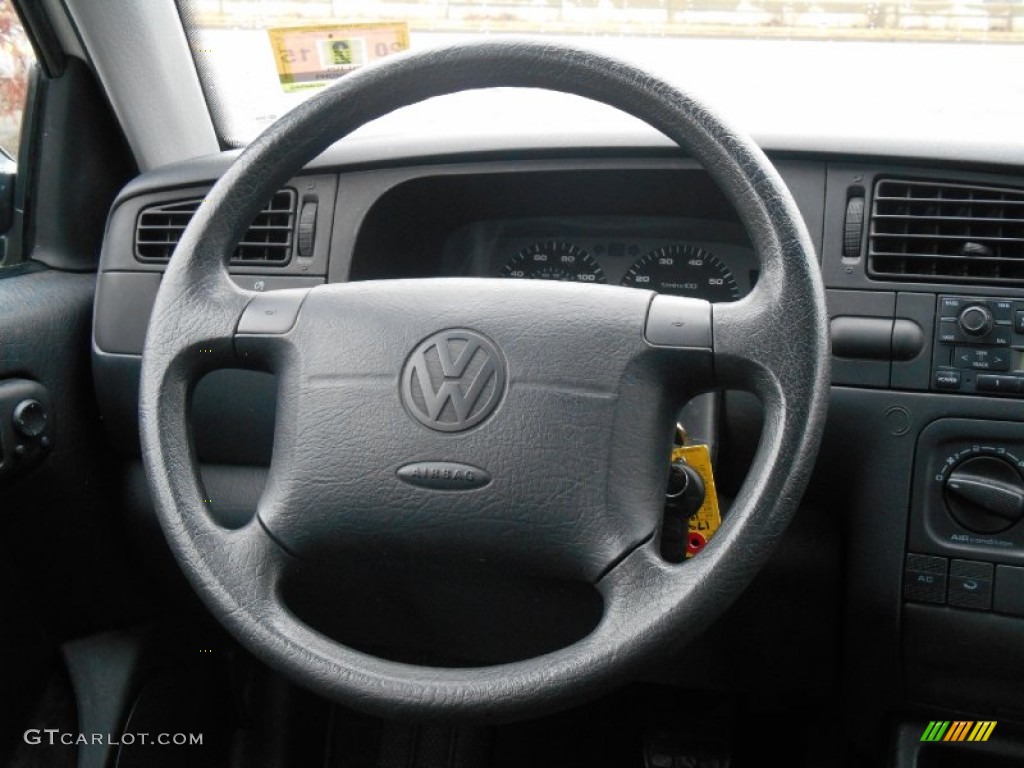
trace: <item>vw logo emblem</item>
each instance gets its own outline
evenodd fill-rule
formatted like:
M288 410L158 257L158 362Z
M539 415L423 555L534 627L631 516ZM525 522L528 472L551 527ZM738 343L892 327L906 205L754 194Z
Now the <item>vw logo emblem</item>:
M434 430L445 432L463 431L480 423L492 413L503 395L506 375L503 358L494 343L477 332L465 329L451 329L436 333L419 344L406 361L402 374L400 389L403 402L407 410L417 421Z

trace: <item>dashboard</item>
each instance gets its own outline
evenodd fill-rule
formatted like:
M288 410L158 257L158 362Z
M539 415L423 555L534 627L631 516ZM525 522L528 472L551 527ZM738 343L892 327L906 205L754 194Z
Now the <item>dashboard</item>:
M985 713L1017 711L1024 661L1024 522L1007 520L1003 502L1024 496L1024 412L1024 284L1015 270L1024 256L1024 176L1010 166L788 151L768 154L793 194L819 257L833 326L832 395L824 443L801 509L774 561L696 653L703 663L658 669L658 680L778 690L824 685L842 668L851 726L876 727L878 714L920 707ZM248 289L262 291L346 281L430 277L566 280L642 288L717 302L741 299L758 281L757 260L741 221L704 171L691 159L659 146L629 149L450 153L376 162L331 149L285 185L261 216L284 227L280 242L247 243L232 262L233 279ZM141 479L137 430L138 374L146 321L183 214L229 166L233 152L141 175L124 189L110 213L98 280L92 353L97 394L108 433ZM253 505L273 443L275 382L267 373L216 371L198 384L193 399L193 435L208 489L233 510ZM720 440L715 478L724 499L738 490L763 428L759 403L741 393L726 392L712 405ZM243 493L239 476L247 473L258 489ZM148 503L142 490L134 504L145 518ZM153 247L151 231L167 240Z

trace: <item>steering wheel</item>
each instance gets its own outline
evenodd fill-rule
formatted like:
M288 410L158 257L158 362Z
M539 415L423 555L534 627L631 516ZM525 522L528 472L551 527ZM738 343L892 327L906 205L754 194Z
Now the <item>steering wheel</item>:
M511 719L562 707L597 694L700 633L741 592L768 557L795 511L817 454L826 409L830 351L820 267L798 210L780 177L759 149L688 95L624 63L563 45L503 40L400 55L345 77L283 117L245 149L212 190L186 230L163 278L148 331L142 365L139 425L148 480L167 541L189 580L215 616L249 651L296 682L330 699L373 713L408 718ZM258 294L239 289L228 277L229 255L267 199L326 147L374 118L434 96L484 87L538 87L588 97L634 115L667 135L701 163L739 214L758 256L761 277L743 300L720 304L617 287L523 280L435 279L362 282ZM296 617L281 593L286 574L332 559L429 552L494 560L510 575L542 574L589 584L601 597L601 614L587 635L535 657L478 667L446 668L404 663L345 646ZM689 397L716 387L754 392L765 408L765 424L753 464L721 528L699 555L679 565L662 559L658 544L675 412ZM237 531L221 528L207 513L187 416L192 389L202 374L226 366L272 370L279 381L273 460L255 519Z

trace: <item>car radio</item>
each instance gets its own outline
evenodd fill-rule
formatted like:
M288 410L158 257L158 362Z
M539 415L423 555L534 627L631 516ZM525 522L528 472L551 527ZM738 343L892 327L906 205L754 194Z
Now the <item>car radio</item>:
M1024 301L999 298L941 295L938 300L931 388L944 391L1024 396Z

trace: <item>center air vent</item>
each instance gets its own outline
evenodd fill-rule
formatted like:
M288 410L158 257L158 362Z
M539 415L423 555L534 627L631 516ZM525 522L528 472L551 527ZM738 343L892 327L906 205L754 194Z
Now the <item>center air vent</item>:
M254 266L283 266L289 262L292 254L295 223L296 193L291 189L284 189L274 195L273 199L256 217L231 259L231 264ZM135 241L135 253L138 260L146 262L167 263L184 230L203 201L199 198L154 205L143 209L138 217Z
M868 275L882 279L903 279L939 282L1004 284L1024 282L1024 190L994 187L918 181L879 180L876 185L871 217Z

